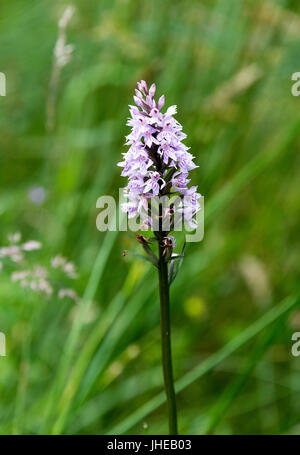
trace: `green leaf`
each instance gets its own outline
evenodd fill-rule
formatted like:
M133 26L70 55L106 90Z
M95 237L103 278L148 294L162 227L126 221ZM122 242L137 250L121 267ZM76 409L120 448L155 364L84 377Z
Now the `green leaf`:
M170 264L169 271L169 284L170 286L177 276L180 270L185 256L186 242L184 244L180 255L170 258L172 259ZM177 261L176 267L175 265L175 261Z
M176 255L178 256L173 256L169 259L175 261L179 259L184 258L184 255Z

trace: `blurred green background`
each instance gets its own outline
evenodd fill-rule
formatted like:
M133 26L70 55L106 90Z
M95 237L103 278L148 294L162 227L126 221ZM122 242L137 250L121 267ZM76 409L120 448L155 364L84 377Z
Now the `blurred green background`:
M178 104L178 114L199 168L192 172L192 181L205 197L205 237L201 243L188 244L185 262L171 290L174 368L178 391L179 427L181 434L261 434L300 433L300 359L291 355L292 334L300 329L299 244L300 176L299 157L300 99L291 95L291 75L300 70L300 7L297 1L184 0L146 1L122 0L77 0L75 13L67 28L67 43L75 45L71 60L58 74L55 99L48 94L53 65L53 51L58 35L58 21L68 3L56 0L1 0L0 39L0 70L7 76L7 96L1 97L0 214L1 246L7 245L7 234L21 231L24 240L36 239L43 243L43 250L31 253L32 260L44 265L58 252L70 258L77 266L79 279L71 284L82 298L82 303L42 297L11 282L11 269L4 266L0 274L0 330L7 335L7 357L0 357L0 434L37 434L42 433L79 434L160 434L168 432L160 360L159 306L155 270L132 256L121 256L124 249L140 252L133 233L98 232L96 228L96 199L103 194L118 196L118 188L126 185L116 164L125 148L126 120L137 80L156 82L159 95L165 93L167 105ZM46 130L46 105L52 102L55 109L55 126ZM38 205L31 194L36 187L43 196Z

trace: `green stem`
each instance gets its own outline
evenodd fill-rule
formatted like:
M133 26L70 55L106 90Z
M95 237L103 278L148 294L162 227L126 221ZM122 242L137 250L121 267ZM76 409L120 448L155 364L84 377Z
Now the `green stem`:
M171 346L170 310L169 292L168 273L168 266L165 261L163 253L164 248L159 241L159 283L160 301L161 323L161 333L162 355L163 372L165 388L167 398L167 402L169 419L169 433L172 435L178 435L177 422L176 399L175 395L173 375L172 365Z

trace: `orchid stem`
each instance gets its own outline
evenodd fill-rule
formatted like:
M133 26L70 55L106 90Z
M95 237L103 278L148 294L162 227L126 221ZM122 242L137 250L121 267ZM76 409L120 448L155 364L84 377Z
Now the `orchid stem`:
M177 422L176 397L175 395L172 364L171 345L170 309L169 291L168 272L168 266L163 254L164 248L159 241L159 261L158 265L159 275L160 309L161 319L161 334L162 358L164 382L167 399L169 422L169 435L178 435Z

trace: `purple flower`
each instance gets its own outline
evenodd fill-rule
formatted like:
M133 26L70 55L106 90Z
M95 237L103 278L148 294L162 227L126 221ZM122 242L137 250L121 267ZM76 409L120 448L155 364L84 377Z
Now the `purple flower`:
M129 217L133 217L147 210L147 200L157 196L164 196L173 191L177 193L184 201L176 207L177 212L183 215L191 227L196 227L196 222L193 218L200 208L198 200L200 195L197 191L197 187L188 187L189 181L188 177L189 171L198 167L193 163L194 156L188 152L189 148L182 142L186 137L182 130L182 125L173 117L177 112L177 106L170 106L165 113L160 112L165 105L165 97L162 95L156 104L155 97L156 87L153 83L149 89L144 80L137 83L134 99L136 106L129 106L130 116L126 124L131 127L131 132L126 138L126 143L129 147L128 151L123 154L123 161L117 164L123 168L121 175L128 178L128 184L124 191L129 201L122 205L122 210L129 213Z

